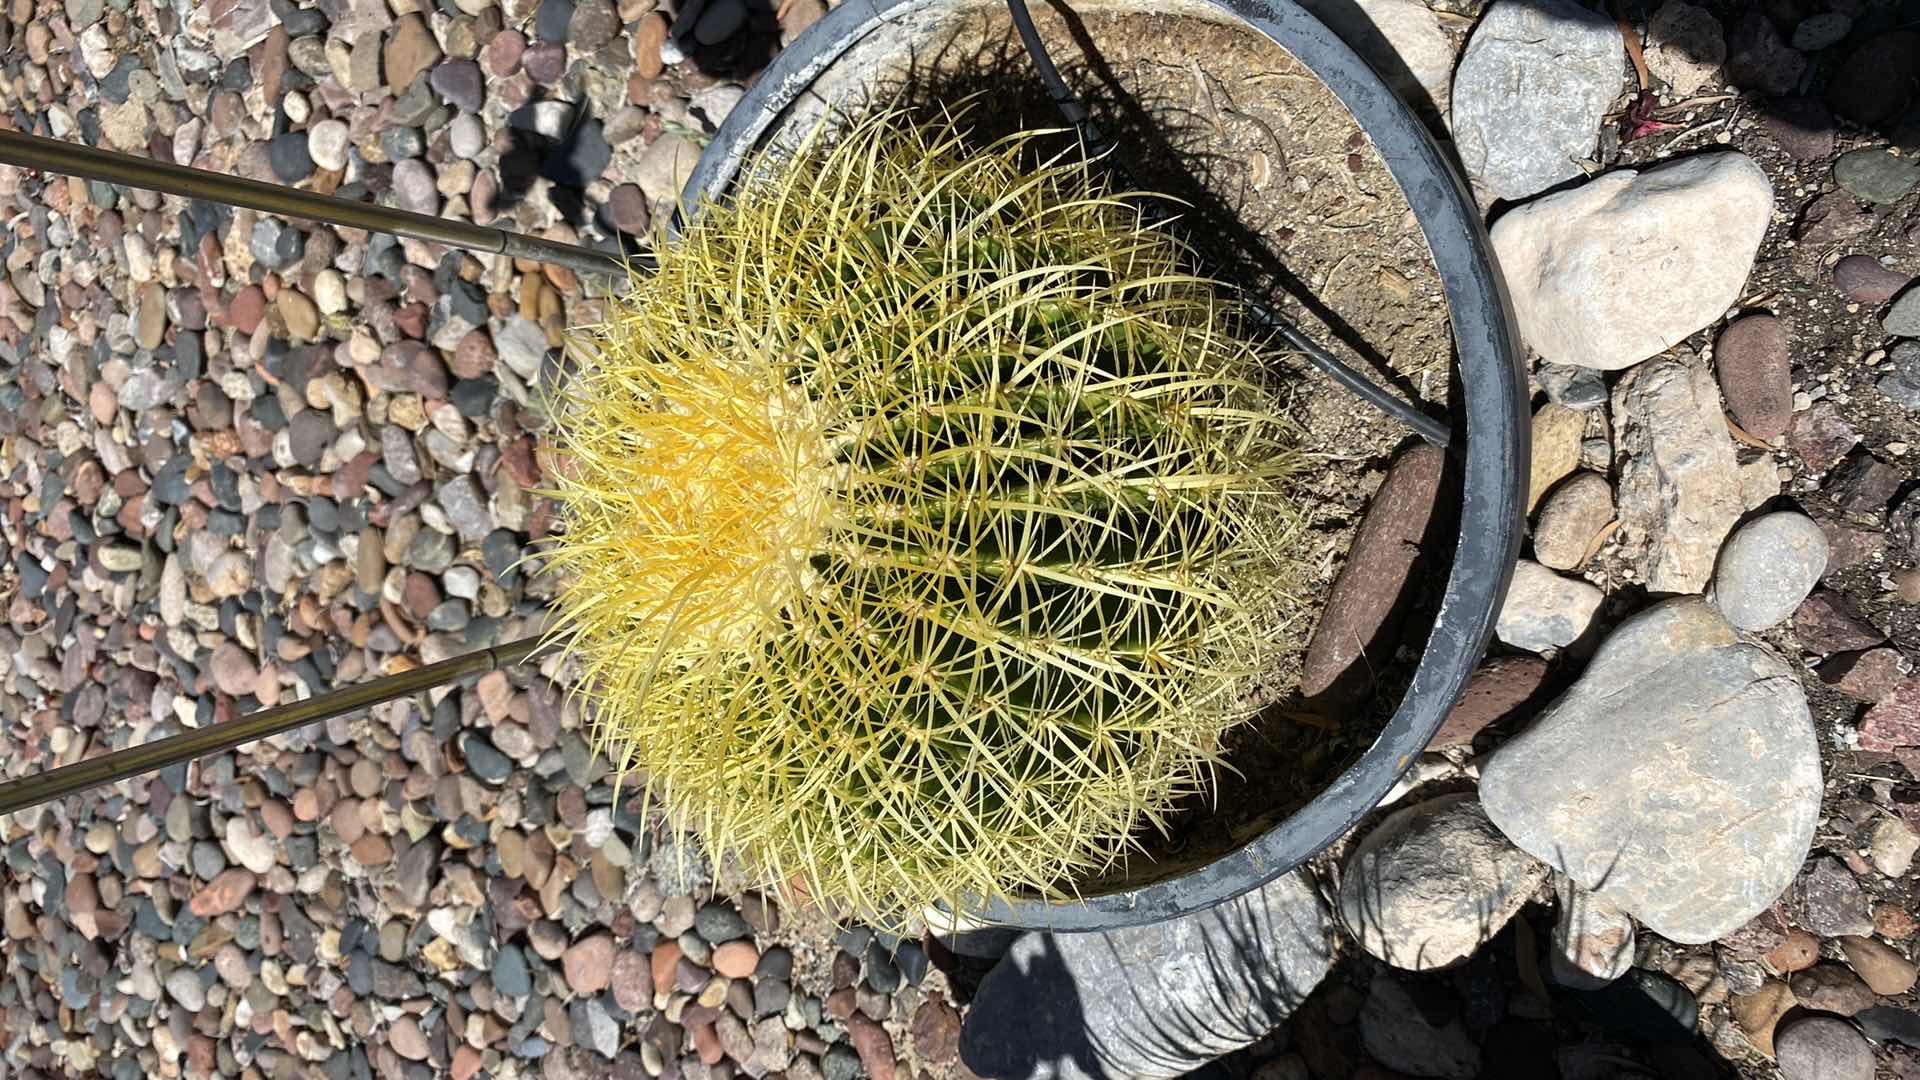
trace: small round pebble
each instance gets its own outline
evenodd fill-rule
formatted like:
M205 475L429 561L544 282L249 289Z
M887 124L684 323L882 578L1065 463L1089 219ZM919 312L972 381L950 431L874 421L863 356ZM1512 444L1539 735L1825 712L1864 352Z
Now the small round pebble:
M1785 511L1767 514L1738 528L1722 548L1714 580L1714 599L1722 614L1737 628L1753 631L1765 630L1787 619L1811 592L1827 565L1828 545L1824 531L1806 515Z

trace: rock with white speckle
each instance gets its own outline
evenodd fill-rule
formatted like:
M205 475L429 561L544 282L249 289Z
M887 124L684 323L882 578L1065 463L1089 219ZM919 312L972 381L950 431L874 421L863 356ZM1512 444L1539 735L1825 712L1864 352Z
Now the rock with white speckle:
M1813 841L1823 788L1819 750L1803 690L1791 666L1767 649L1747 643L1704 599L1689 596L1663 602L1625 621L1604 643L1579 681L1527 730L1493 754L1483 772L1479 794L1490 818L1514 843L1673 941L1710 942L1738 928L1774 902L1793 881Z
M1594 153L1603 114L1622 87L1624 45L1612 20L1569 0L1496 0L1475 29L1453 78L1451 122L1458 152L1471 177L1501 199L1519 200L1581 175L1580 161Z

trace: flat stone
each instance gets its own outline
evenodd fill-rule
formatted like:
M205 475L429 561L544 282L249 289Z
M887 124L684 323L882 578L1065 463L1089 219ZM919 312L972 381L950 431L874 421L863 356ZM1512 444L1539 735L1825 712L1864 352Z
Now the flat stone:
M1769 905L1791 884L1811 843L1819 815L1823 779L1811 717L1794 671L1773 653L1740 641L1736 632L1703 599L1679 598L1658 604L1621 624L1603 644L1578 682L1523 733L1491 756L1479 787L1487 815L1514 843L1673 941L1704 944L1738 928Z
M1455 58L1452 43L1432 12L1421 0L1305 0L1301 5L1359 53L1409 105L1421 112L1445 117L1449 111Z
M1579 471L1549 493L1540 507L1533 533L1534 557L1541 564L1554 570L1573 570L1583 565L1601 530L1616 518L1612 487L1603 475L1590 471Z
M1420 1002L1417 989L1384 972L1373 977L1359 1015L1362 1044L1368 1055L1385 1066L1405 1074L1454 1080L1470 1080L1480 1074L1481 1051L1458 1016L1433 1018Z
M1840 156L1835 162L1833 170L1834 177L1841 187L1864 201L1881 204L1895 203L1920 184L1920 162L1911 154L1896 155L1886 147L1871 147L1854 150Z
M1465 960L1504 926L1546 878L1546 866L1506 842L1471 795L1449 795L1397 810L1375 827L1346 859L1337 905L1344 925L1366 951L1393 966L1416 971L1451 967Z
M1555 983L1577 990L1593 990L1617 980L1632 967L1636 928L1631 916L1623 908L1564 877L1555 878L1558 909L1549 967Z
M385 42L382 57L386 83L389 91L397 96L405 92L417 78L441 59L442 50L423 16L416 11L402 16L396 21Z
M1149 925L1098 933L1022 934L981 984L968 1010L960 1039L961 1058L977 1075L1088 1080L1098 1076L1175 1077L1258 1039L1293 1013L1325 976L1331 963L1329 914L1305 874L1296 871L1212 909Z
M541 367L548 352L547 336L541 326L532 320L514 316L493 332L493 342L499 358L519 377L530 382L538 382Z
M1312 637L1304 660L1300 686L1303 695L1347 704L1362 696L1383 659L1397 647L1397 633L1404 614L1403 594L1415 569L1438 498L1445 458L1437 449L1423 445L1405 452L1392 466L1364 516Z
M1900 685L1909 673L1909 667L1899 650L1889 647L1880 647L1834 655L1819 666L1818 675L1823 683L1858 701L1874 704L1890 696Z
M1549 672L1546 662L1534 657L1503 656L1487 660L1474 674L1429 746L1435 749L1471 745L1475 736L1487 727L1529 713L1529 706L1539 703Z
M1835 264L1832 279L1835 287L1855 302L1875 306L1885 303L1903 290L1912 280L1908 275L1889 269L1870 256L1857 254L1844 257Z
M668 21L660 12L654 12L642 19L631 35L631 51L634 62L634 75L643 80L650 81L658 78L665 71L662 53L671 26Z
M1712 375L1699 363L1664 356L1630 372L1615 388L1613 413L1616 425L1617 507L1622 536L1647 587L1655 593L1695 593L1706 587L1722 542L1744 512L1738 463Z
M235 642L224 642L215 649L209 663L215 684L222 692L234 696L251 694L260 674L250 654Z
M1622 86L1622 39L1612 21L1568 0L1503 0L1493 4L1474 30L1453 78L1451 121L1456 147L1470 177L1502 199L1519 200L1582 174L1578 162L1594 153L1602 118Z
M603 933L588 936L569 946L561 959L568 986L577 994L594 996L610 985L614 956L614 945L611 936Z
M231 868L222 872L189 900L189 909L197 918L210 919L239 909L255 888L256 876L244 868Z
M1666 0L1647 23L1644 59L1650 71L1668 84L1674 94L1682 98L1692 96L1704 86L1718 79L1727 51L1722 25L1709 11L1681 0Z
M1719 383L1728 408L1742 428L1759 439L1769 440L1785 434L1793 414L1793 398L1789 362L1789 345L1786 323L1772 315L1756 314L1735 319L1717 336L1714 354Z
M1508 212L1493 226L1492 237L1526 343L1549 361L1612 370L1628 367L1669 349L1719 318L1739 297L1773 212L1771 182L1754 162L1737 152L1714 152L1689 157L1642 171L1618 169L1565 192L1548 195ZM1604 23L1617 45L1618 31Z
M1799 513L1783 511L1765 515L1746 523L1732 533L1721 552L1714 580L1714 602L1730 623L1742 630L1756 631L1767 629L1789 618L1815 586L1825 571L1828 548L1826 533L1811 519Z
M1824 589L1814 592L1794 613L1795 636L1802 649L1822 655L1864 649L1882 643L1886 636L1863 619L1845 595Z
M1920 678L1909 678L1900 683L1861 719L1857 740L1863 750L1888 751L1920 746Z
M1914 987L1918 972L1915 963L1890 946L1872 937L1847 935L1840 940L1842 951L1849 965L1874 995L1897 997L1906 993ZM1870 1000L1848 1013L1854 1014L1875 1004Z
M1516 648L1536 653L1565 647L1580 639L1592 627L1604 598L1600 590L1588 582L1562 576L1536 562L1522 559L1516 565L1508 591L1496 623L1495 632L1501 641Z

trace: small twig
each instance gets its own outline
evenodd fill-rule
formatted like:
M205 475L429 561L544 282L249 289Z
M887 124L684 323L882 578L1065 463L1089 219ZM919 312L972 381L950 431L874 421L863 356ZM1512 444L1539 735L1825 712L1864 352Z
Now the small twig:
M1670 151L1678 144L1693 135L1725 124L1729 118L1725 117L1705 122L1685 130L1671 140L1661 149L1660 153L1664 154Z
M1730 416L1723 417L1729 430L1736 439L1751 446L1765 450L1772 450L1771 445L1748 432L1742 427Z
M1580 565L1584 566L1592 561L1609 540L1621 527L1621 521L1617 517L1601 528L1580 561Z
M1634 28L1624 17L1616 21L1626 49L1635 70L1640 90L1644 92L1649 88L1650 82L1649 71L1644 58L1642 46L1638 32Z

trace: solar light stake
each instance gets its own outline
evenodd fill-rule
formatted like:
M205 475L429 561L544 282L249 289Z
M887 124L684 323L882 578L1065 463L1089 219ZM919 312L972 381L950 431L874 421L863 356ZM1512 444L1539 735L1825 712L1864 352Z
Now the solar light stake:
M232 205L267 213L398 235L476 251L553 263L584 274L625 274L619 255L496 228L421 214L88 147L80 144L11 131L0 131L0 163Z
M41 803L204 756L223 752L247 743L433 687L468 675L482 674L523 661L540 650L544 638L534 636L484 649L406 672L374 680L120 750L0 784L0 815L29 808Z

